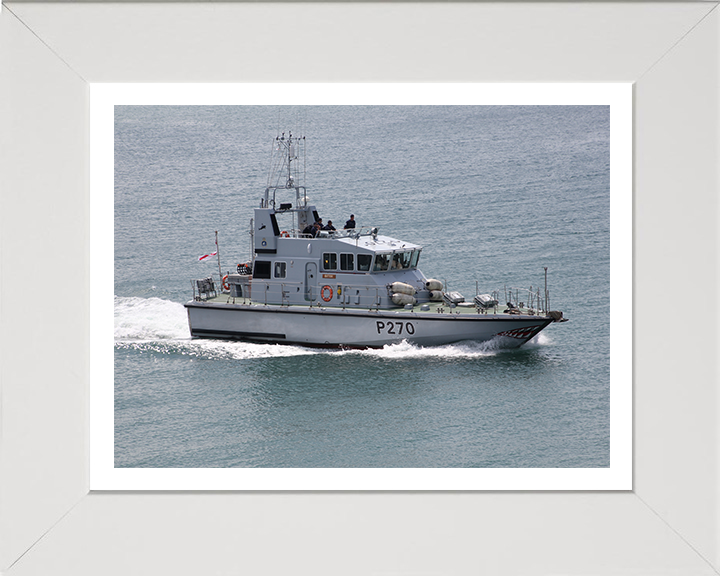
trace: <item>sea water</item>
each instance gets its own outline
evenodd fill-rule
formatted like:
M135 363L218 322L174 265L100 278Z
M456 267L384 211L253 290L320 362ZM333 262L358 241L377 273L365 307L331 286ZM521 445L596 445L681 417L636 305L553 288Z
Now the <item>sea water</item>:
M609 110L606 106L333 106L302 107L242 106L119 106L115 108L115 467L605 467L609 466ZM544 289L544 267L548 267L549 308L563 311L569 322L552 325L521 349L499 349L495 343L462 342L436 348L401 342L379 350L331 351L292 346L191 339L183 303L193 298L191 280L218 273L218 259L197 260L215 249L215 230L219 235L220 268L224 274L250 258L249 222L266 186L273 137L290 130L307 136L307 193L323 218L341 228L352 212L360 226L378 226L380 233L424 246L418 268L470 299L478 292Z

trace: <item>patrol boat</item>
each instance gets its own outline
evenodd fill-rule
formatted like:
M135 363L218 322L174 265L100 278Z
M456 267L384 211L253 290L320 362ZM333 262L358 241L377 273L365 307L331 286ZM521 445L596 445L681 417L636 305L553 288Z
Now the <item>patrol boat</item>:
M352 227L341 230L320 229L321 219L315 206L309 204L306 187L301 184L304 170L305 138L283 133L275 139L273 149L273 169L263 197L250 222L251 258L222 276L218 255L219 276L193 280L193 299L185 304L192 337L325 347L356 348L377 348L405 340L421 346L442 345L459 341L496 341L499 347L518 347L530 340L551 323L566 321L561 312L547 310L547 268L544 291L503 289L504 304L500 304L500 291L477 295L468 303L460 293L448 290L441 281L427 278L418 268L422 246L380 234L377 227Z

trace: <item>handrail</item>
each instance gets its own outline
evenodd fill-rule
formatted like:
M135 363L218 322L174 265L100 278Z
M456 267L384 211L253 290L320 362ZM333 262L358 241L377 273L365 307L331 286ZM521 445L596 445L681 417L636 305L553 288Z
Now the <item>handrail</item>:
M356 229L340 229L332 231L324 230L320 230L320 233L316 236L304 233L297 229L284 230L289 234L289 238L295 238L310 239L315 238L328 239L351 238L357 239L361 236L371 236L377 233L378 227L364 226Z
M320 295L324 284L307 286L304 281L291 282L285 281L281 282L271 279L252 278L247 284L256 296L254 301L249 291L243 290L242 301L261 302L265 305L278 303L282 306L301 305L339 307L343 309L360 307L372 310L379 310L383 300L383 296L390 286L384 286L361 284L329 283L333 292L331 300L323 300ZM520 288L505 286L504 290L507 302L513 302L515 306L547 314L549 297L544 299L540 287ZM216 282L214 274L210 274L204 278L192 280L193 300L206 299L225 294L217 289L223 278ZM208 278L212 278L216 288L214 294L199 291L197 283ZM503 290L487 291L495 300L500 301ZM291 301L291 293L299 294L295 301ZM496 310L504 306L505 302L492 307ZM263 290L263 297L259 298L258 290ZM336 293L338 287L342 289L341 296ZM445 293L450 289L445 286ZM527 300L520 300L527 295ZM293 292L292 288L300 288ZM350 293L357 290L356 294Z
M361 306L371 309L378 309L382 302L382 294L387 291L387 287L383 286L358 284L335 284L331 286L333 293L331 300L321 300L321 292L324 285L306 286L304 282L277 282L273 280L253 278L250 283L256 296L254 302L260 302L265 305L277 303L283 306L298 305L324 305L341 307L344 309L349 306L353 307L358 306L362 301L366 302ZM300 295L296 302L291 302L292 288L301 288L295 292ZM335 293L339 287L342 291L340 296ZM259 290L263 290L263 297L259 298ZM353 304L351 299L359 299ZM349 295L353 290L358 293ZM244 293L243 299L247 299Z

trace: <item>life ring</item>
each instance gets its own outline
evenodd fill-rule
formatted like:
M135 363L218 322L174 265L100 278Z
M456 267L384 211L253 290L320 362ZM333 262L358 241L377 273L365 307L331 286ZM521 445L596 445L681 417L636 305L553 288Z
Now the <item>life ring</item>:
M325 302L329 302L332 299L333 295L333 289L328 285L326 285L322 287L321 292L321 297ZM326 293L326 289L329 293L327 296Z
M225 275L222 279L222 287L225 291L229 291L230 289L230 287L228 283L227 284L228 275Z
M289 238L289 233L286 231L282 231L280 235L282 237Z

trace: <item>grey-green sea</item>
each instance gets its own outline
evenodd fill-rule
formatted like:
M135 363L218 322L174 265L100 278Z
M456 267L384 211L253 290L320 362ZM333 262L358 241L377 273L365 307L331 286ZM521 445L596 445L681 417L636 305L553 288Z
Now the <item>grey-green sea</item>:
M593 468L609 466L610 127L608 106L115 106L114 286L115 332L114 370L115 466L151 468ZM570 321L552 325L520 349L502 349L491 343L464 342L432 348L402 342L377 350L322 350L292 346L191 339L184 304L192 298L191 280L218 273L218 258L197 259L214 251L218 231L220 268L224 274L250 258L249 222L266 188L273 138L286 130L307 137L307 193L325 221L343 224L352 213L360 226L376 226L381 233L424 246L418 268L471 300L476 293L545 286L543 267L547 267L551 309L561 310Z

